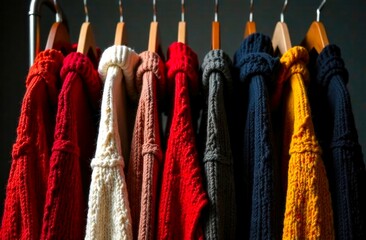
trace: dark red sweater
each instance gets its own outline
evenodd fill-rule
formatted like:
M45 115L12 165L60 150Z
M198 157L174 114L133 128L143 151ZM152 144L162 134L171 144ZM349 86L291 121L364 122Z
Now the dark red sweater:
M49 169L49 161L53 139L53 134L55 123L55 117L57 105L57 99L60 84L59 79L59 72L62 65L63 57L61 52L54 50L47 50L38 54L34 64L30 69L26 82L26 91L23 100L17 131L17 138L12 150L12 164L7 186L4 212L2 222L2 228L0 239L39 239L40 235L47 184L47 180Z
M203 239L203 234L202 227L199 223L203 208L208 202L203 186L203 180L199 163L195 142L195 136L192 121L190 103L190 92L197 92L198 86L198 63L197 56L187 45L180 43L173 43L168 50L168 60L166 64L168 81L168 92L174 92L174 99L172 116L164 165L159 206L158 219L158 234L157 239Z
M85 231L87 208L88 189L90 185L90 162L95 150L95 142L97 127L97 120L96 116L98 111L101 97L102 84L99 78L97 71L93 66L92 62L83 54L74 52L69 54L65 59L61 72L61 78L63 83L59 97L54 140L50 162L50 171L48 181L48 187L44 212L42 234L41 239L83 239Z

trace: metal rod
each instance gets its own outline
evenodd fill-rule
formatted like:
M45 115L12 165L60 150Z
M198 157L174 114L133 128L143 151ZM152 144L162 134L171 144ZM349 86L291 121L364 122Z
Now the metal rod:
M119 8L120 22L123 22L124 21L123 17L123 13L122 0L117 1L119 2Z
M284 3L281 13L280 17L280 21L283 22L284 22L284 12L285 12L287 8L288 0L285 0Z
M85 22L89 22L89 15L88 11L87 0L85 0L83 1L84 5L85 18Z
M251 0L250 2L250 6L249 21L252 22L253 22L253 18L254 4L254 0Z
M56 8L54 2L51 0L32 0L30 4L29 15L29 62L30 66L32 66L34 62L34 60L36 56L40 51L40 25L41 9L42 5L45 5L49 7L52 11L56 12Z
M153 21L156 22L157 18L157 11L156 0L153 0Z
M215 5L214 12L215 10L214 17L214 21L217 22L218 21L218 17L219 5L219 1L217 0L215 0Z
M185 5L184 0L181 0L181 21L184 22L185 20Z

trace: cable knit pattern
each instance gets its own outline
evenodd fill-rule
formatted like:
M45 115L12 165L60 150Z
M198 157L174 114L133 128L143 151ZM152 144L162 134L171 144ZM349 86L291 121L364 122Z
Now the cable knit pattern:
M278 59L272 57L273 50L270 38L260 33L256 33L245 38L240 48L235 54L234 59L234 63L239 79L243 84L243 88L240 88L238 94L247 98L237 103L236 109L240 109L245 112L245 117L242 122L237 122L238 130L240 130L239 136L243 145L239 146L239 151L236 155L236 160L237 167L235 167L237 178L236 183L238 198L237 197L238 214L237 238L254 239L272 239L277 238L277 232L276 210L274 196L274 178L272 134L271 118L268 103L267 83L269 84L279 64ZM244 129L239 126L244 124Z
M293 47L284 54L280 59L282 66L279 78L279 85L282 86L284 81L289 80L288 89L283 96L284 128L283 161L288 163L288 174L285 215L284 220L283 239L334 239L333 218L331 200L325 168L321 156L321 150L317 141L312 123L310 107L307 98L305 85L308 74L306 69L306 65L308 61L308 55L307 50L301 47Z
M160 141L160 131L157 100L157 87L159 87L159 93L163 93L165 85L164 70L164 65L156 53L145 51L139 55L142 61L137 70L135 88L129 88L129 94L134 97L139 95L136 90L141 91L132 139L130 161L127 174L127 186L131 211L132 222L134 239L153 239L155 227L155 214L157 207L157 182L159 174L159 165L161 164L162 156Z
M139 56L131 49L125 46L112 46L105 50L101 58L99 65L99 72L101 79L105 82L104 86L101 109L101 115L97 145L95 156L91 163L93 171L89 194L88 213L85 239L132 239L132 224L131 218L124 172L124 159L122 153L122 145L127 144L121 140L122 131L126 131L126 129L122 129L123 121L127 121L125 109L127 104L123 90L125 86L122 81L134 81L134 71L139 61Z
M169 133L167 149L164 163L160 197L157 229L158 229L157 239L203 239L201 220L202 211L207 203L207 198L203 186L203 180L195 143L195 137L192 122L189 93L191 88L193 93L198 93L198 62L197 55L186 45L182 43L172 43L168 49L168 60L166 64L167 70L167 86L174 88L168 91L174 93L173 111L171 117L171 123Z
M49 171L49 161L53 139L53 134L55 122L57 102L57 98L59 91L59 72L62 65L63 57L61 52L54 50L45 50L37 55L35 61L28 74L26 82L26 91L23 100L17 130L17 137L13 147L11 168L6 191L6 195L2 220L0 239L39 239L41 230L44 204L47 187L47 179Z
M205 57L202 66L203 72L203 76L202 80L205 91L205 105L203 109L204 114L202 118L201 130L205 143L203 156L204 168L206 177L209 202L208 216L205 220L205 239L235 239L236 217L236 210L234 180L233 159L231 149L227 119L225 107L228 103L225 98L228 94L232 94L231 88L232 80L230 69L231 65L231 61L227 55L221 50L211 50Z
M315 112L314 123L317 136L318 136L324 153L323 158L326 166L329 179L334 215L335 235L337 239L366 239L366 213L365 209L366 195L365 191L366 181L365 164L364 164L362 151L358 139L349 92L347 88L348 74L343 61L340 50L336 45L330 44L321 52L316 61L318 66L313 69L317 77L312 80L312 85L310 89L312 108ZM314 95L315 88L320 90L318 95ZM319 101L324 102L323 106L318 104Z
M100 111L98 107L100 99L102 85L97 72L88 58L82 54L73 52L69 54L65 59L61 72L61 76L63 83L59 97L54 140L50 162L50 172L48 178L48 186L44 211L42 233L41 239L81 239L84 237L87 212L87 203L88 191L90 184L90 161L95 148L95 140L97 120L95 114Z

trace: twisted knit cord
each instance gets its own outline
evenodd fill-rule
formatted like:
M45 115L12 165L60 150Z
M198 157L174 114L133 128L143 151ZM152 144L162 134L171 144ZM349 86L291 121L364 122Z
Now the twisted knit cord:
M135 87L129 87L129 91L130 95L139 95L130 91L134 90L141 91L136 117L131 146L131 152L126 179L131 213L134 239L154 239L155 222L157 205L157 183L159 171L159 165L161 164L162 156L160 141L160 133L157 98L157 86L160 94L165 87L164 68L163 63L156 53L145 51L139 55L142 61L137 70Z
M161 187L158 218L158 230L157 239L203 239L203 233L201 223L202 211L207 203L207 198L203 186L203 181L195 143L195 135L192 122L190 103L190 89L197 94L198 90L198 62L197 55L186 45L182 43L172 43L168 49L168 60L166 64L167 69L168 91L174 93L174 101L166 153L164 163Z
M47 187L47 180L49 169L49 161L53 139L57 104L57 98L59 91L59 72L62 66L63 56L61 52L54 50L45 50L37 55L35 62L30 69L26 82L26 91L23 99L17 131L17 137L13 147L11 168L6 191L6 195L2 220L0 239L39 239L41 230L44 204Z
M126 131L126 105L126 101L124 91L125 87L122 81L134 81L134 71L139 61L139 56L131 49L125 46L112 46L104 51L99 64L99 73L101 78L104 82L104 87L101 108L101 115L97 145L95 156L91 163L93 171L89 193L88 211L86 231L86 235L85 239L132 239L132 224L128 199L127 189L125 181L124 166L124 159L122 153L122 145L126 145L126 142L121 142L122 131Z
M280 60L282 66L278 82L281 87L284 81L289 80L288 91L284 91L283 100L284 106L284 141L283 152L287 151L288 155L285 152L283 161L288 161L288 177L285 214L284 218L283 239L334 239L333 217L332 213L331 200L325 168L321 156L321 150L317 141L312 123L310 107L307 98L305 84L308 80L308 73L306 67L308 60L308 55L307 50L301 47L293 47L284 54Z
M365 166L361 147L358 141L358 137L353 114L350 96L347 88L348 78L348 73L341 55L340 49L335 45L330 44L324 48L316 60L316 67L312 69L315 73L310 86L311 105L314 112L314 123L317 136L318 136L324 153L323 156L329 180L334 214L334 222L336 239L366 239L366 228L365 223L366 214L365 210L366 194L365 190L366 184L366 179ZM319 106L318 102L325 103ZM315 89L320 93L316 95Z
M99 105L101 97L102 84L99 78L98 73L93 67L92 62L84 55L80 53L74 52L68 55L64 60L63 66L61 70L61 76L63 83L59 96L54 140L50 162L50 171L48 179L48 186L44 211L42 232L41 239L80 239L84 238L87 213L87 207L88 191L90 184L90 160L94 152L95 146L96 130L97 124L96 113L100 111Z
M229 104L224 97L228 94L232 94L231 90L232 78L230 70L231 65L231 61L227 55L221 50L211 50L205 57L202 65L203 75L202 79L205 92L205 101L203 120L201 129L202 129L205 141L204 151L203 156L204 168L207 184L206 190L207 190L209 201L209 207L207 216L205 219L205 239L235 239L236 217L236 209L234 179L233 160L229 136L229 132L225 105Z
M256 33L249 36L242 42L241 46L234 55L234 65L238 74L237 80L244 84L244 88L239 90L239 94L246 97L242 102L236 102L236 107L240 112L245 111L246 119L242 122L238 122L236 126L244 125L244 129L240 132L243 144L237 157L236 162L236 179L238 216L237 234L237 238L244 239L272 239L276 238L276 211L274 195L274 182L272 133L271 120L268 102L267 84L272 78L278 64L278 59L272 57L273 50L270 38L260 33Z

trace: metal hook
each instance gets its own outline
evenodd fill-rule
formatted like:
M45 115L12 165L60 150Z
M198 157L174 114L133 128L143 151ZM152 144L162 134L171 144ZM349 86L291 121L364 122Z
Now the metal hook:
M250 2L250 6L249 21L252 22L253 22L253 18L254 4L254 0L251 0Z
M320 5L317 9L316 12L317 12L317 16L316 21L319 22L320 20L320 13L322 9L326 2L326 0L323 0Z
M89 16L87 4L87 0L85 0L83 1L84 5L85 18L85 22L89 22Z
M156 0L153 0L153 22L156 22L157 16L157 11Z
M185 5L184 0L181 0L181 21L184 22L185 20Z
M62 20L62 15L59 9L59 7L56 0L53 0L54 7L56 12L56 22L62 22L63 18Z
M124 18L123 20L123 13L122 0L120 0L118 1L119 5L119 8L120 22L123 22Z
M219 1L217 0L215 0L215 10L214 21L217 22L218 20L218 15Z
M280 17L280 21L283 22L284 22L284 12L285 12L287 8L288 0L285 0L284 3L281 13Z

